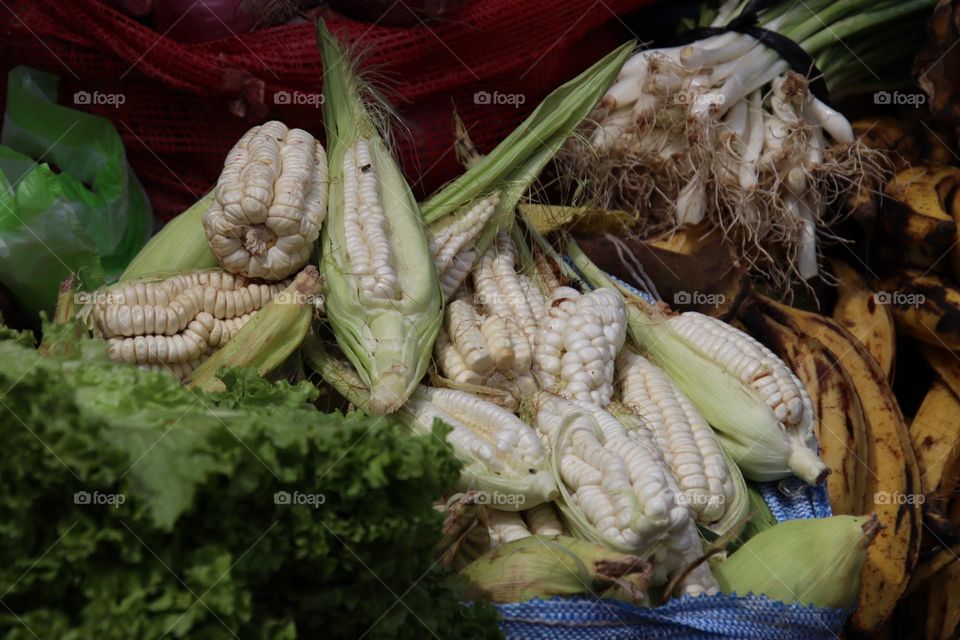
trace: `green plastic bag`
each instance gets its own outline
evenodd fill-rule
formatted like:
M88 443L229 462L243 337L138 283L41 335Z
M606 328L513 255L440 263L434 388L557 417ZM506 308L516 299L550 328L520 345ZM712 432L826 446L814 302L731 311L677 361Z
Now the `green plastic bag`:
M24 310L33 314L54 309L59 283L72 272L78 275L84 288L89 290L118 275L148 239L152 227L149 200L127 162L121 137L109 120L56 104L58 77L20 65L9 72L6 110L0 147L0 281L11 290Z

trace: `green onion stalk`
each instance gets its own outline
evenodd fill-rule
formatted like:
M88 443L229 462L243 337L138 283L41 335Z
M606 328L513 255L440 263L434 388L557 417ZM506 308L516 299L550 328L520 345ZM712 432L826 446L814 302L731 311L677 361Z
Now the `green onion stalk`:
M771 285L784 287L815 277L819 271L819 239L828 237L837 212L834 206L885 171L884 157L858 141L847 118L826 103L822 85L833 95L848 95L852 89L881 89L884 71L901 63L920 42L912 31L931 12L936 0L810 0L798 3L785 0L772 3L757 14L757 26L778 33L800 46L822 75L813 74L813 66L794 60L797 70L772 47L745 33L727 31L680 46L638 52L626 62L582 129L583 135L566 146L562 155L567 178L581 187L586 182L596 205L637 211L639 231L705 224L721 230L729 241L739 245L744 262ZM748 0L727 0L704 26L722 28L743 13Z

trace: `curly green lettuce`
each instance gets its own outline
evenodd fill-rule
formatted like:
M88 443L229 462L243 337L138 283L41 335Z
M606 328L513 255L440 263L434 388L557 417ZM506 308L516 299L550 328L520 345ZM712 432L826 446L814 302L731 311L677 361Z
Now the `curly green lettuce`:
M111 362L104 357L69 356L70 349L42 356L12 334L0 338L0 545L0 635L10 639L127 640L142 638L256 639L331 638L499 638L494 610L485 605L463 606L460 595L433 562L434 547L441 534L441 517L430 504L457 479L458 467L437 430L432 437L410 437L392 419L321 413L311 403L317 391L309 385L270 384L240 371L227 374L224 394L201 394L183 388L173 377Z

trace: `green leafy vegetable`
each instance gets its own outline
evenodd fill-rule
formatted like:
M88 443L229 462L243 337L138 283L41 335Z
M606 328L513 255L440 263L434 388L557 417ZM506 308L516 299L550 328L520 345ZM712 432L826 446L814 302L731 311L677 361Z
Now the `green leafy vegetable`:
M455 482L459 471L438 430L430 437L410 437L391 419L323 414L309 404L317 392L307 385L273 385L238 371L225 375L226 393L205 395L184 389L170 376L113 363L81 344L85 357L42 355L12 339L0 340L0 434L6 451L0 462L0 591L5 608L0 608L0 634L5 638L58 638L66 640L152 638L320 638L365 636L369 638L499 637L491 607L461 605L462 597L431 564L442 521L430 504Z

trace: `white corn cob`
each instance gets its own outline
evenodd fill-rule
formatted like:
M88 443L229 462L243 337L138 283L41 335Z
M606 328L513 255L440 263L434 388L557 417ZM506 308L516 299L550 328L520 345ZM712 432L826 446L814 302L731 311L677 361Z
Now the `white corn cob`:
M175 275L163 280L134 282L101 289L89 295L91 300L82 313L87 314L97 335L108 340L108 353L113 360L171 372L183 379L202 363L211 353L225 344L263 307L267 305L280 291L284 283L258 284L216 270Z
M676 477L687 504L696 515L698 523L707 524L721 520L727 506L732 503L736 489L722 449L713 431L689 400L658 367L645 358L625 349L618 358L618 378L621 401L640 416L650 428L668 466Z
M544 462L545 451L535 431L507 410L470 394L458 390L424 387L417 391L414 407L418 410L428 412L437 410L450 416L462 424L469 432L463 440L483 440L490 448L491 465L498 470L505 466L504 461L493 454L511 454L517 457L526 472ZM433 408L425 408L421 401L425 400Z
M478 301L487 315L497 315L505 319L510 319L519 326L531 341L536 331L539 319L536 311L543 311L543 296L538 289L529 279L518 274L516 269L517 251L513 241L505 231L500 231L491 247L484 254L474 268L473 279Z
M97 305L93 311L93 319L98 330L103 337L133 336L150 334L173 335L183 330L189 323L203 308L204 288L197 286L181 291L163 304L153 304L133 305L121 304Z
M625 341L627 322L625 303L621 295L613 289L598 289L585 295L567 287L561 287L554 292L546 315L542 320L536 333L533 361L533 372L543 388L554 391L571 399L598 404L604 406L611 401L614 391L613 383L616 358Z
M474 385L481 385L484 381L483 374L469 367L460 351L452 341L445 328L442 326L434 345L435 358L439 369L447 378L456 382Z
M653 553L661 555L660 572L664 580L686 570L689 565L701 559L703 552L703 546L689 501L685 499L680 484L670 468L653 429L639 416L623 409L620 405L610 406L613 414L621 423L635 442L649 453L653 464L663 471L666 484L666 493L672 495L675 503L683 506L683 513L674 513L669 535L659 543L660 549ZM714 594L718 592L718 585L707 564L703 561L679 582L684 594L691 595Z
M347 147L344 156L344 200L346 249L354 275L359 278L362 293L372 299L391 299L397 296L397 277L391 261L391 254L387 236L386 216L382 207L377 169L366 140L358 139L353 147Z
M548 536L561 535L566 533L553 505L546 503L523 512L523 518L529 530L533 535L544 536Z
M689 565L701 559L703 555L703 545L697 527L692 518L688 518L683 524L671 531L667 544L667 553L664 562L664 568L668 575L672 576L679 572L685 571ZM683 590L683 595L716 595L719 591L719 586L711 571L707 561L702 561L685 576L679 583Z
M127 337L153 334L172 335L181 331L200 313L207 313L219 319L227 319L241 316L263 308L287 283L259 284L218 272L201 272L190 274L181 274L156 282L143 282L102 289L92 294L91 314L94 326L103 337Z
M192 361L198 361L215 349L224 345L255 313L249 313L239 317L226 320L221 320L201 311L182 333L171 335L140 335L128 338L109 338L109 354L115 361L139 364L145 363L183 364Z
M488 509L487 513L489 521L488 525L490 541L490 549L494 549L501 545L517 540L528 537L532 535L518 512L510 512L493 509Z
M328 183L325 151L311 134L301 129L289 129L281 122L271 121L248 131L229 152L216 188L216 198L202 219L210 247L223 268L230 272L273 280L284 279L305 265L316 243L326 212Z
M709 357L722 364L730 373L755 390L771 409L776 417L788 430L813 437L814 410L806 390L790 369L770 350L751 336L718 319L695 312L687 312L670 318L667 322L673 330Z
M518 400L522 400L533 394L539 389L535 378L532 373L528 372L508 378L499 372L495 372L483 381L483 385L508 392Z
M491 353L490 345L486 339L487 335L483 328L487 320L479 318L473 306L462 298L450 302L445 309L445 328L452 344L461 356L466 367L472 371L482 374L492 369L495 363L495 355Z
M471 394L457 390L420 386L404 408L422 431L430 430L436 418L452 427L447 439L455 454L464 464L461 481L469 489L513 494L512 506L519 508L534 506L555 497L555 487L551 475L543 470L547 463L546 452L536 432L509 411Z
M470 272L471 268L476 260L477 256L477 252L472 249L465 249L454 256L443 272L440 276L441 288L445 298L452 296L463 284Z
M465 309L466 299L458 299L449 304L445 319L445 334L435 344L435 355L441 374L457 382L481 385L506 391L520 400L536 390L536 381L531 372L533 353L532 341L536 326L536 318L544 312L543 294L529 278L515 271L516 247L508 235L500 233L495 242L473 268L474 300L472 315ZM479 357L474 327L478 323L485 349L484 356L489 355L491 360ZM462 332L460 326L469 327Z
M494 193L469 205L460 211L431 225L429 242L430 248L445 297L450 297L463 283L477 255L475 247L475 242L492 215L500 198L498 193Z
M536 427L560 466L557 471L563 482L560 505L569 525L579 534L624 550L645 551L653 546L688 515L686 507L677 503L669 484L669 472L657 460L654 450L637 441L617 418L596 405L568 400L554 394L542 392L535 397Z

